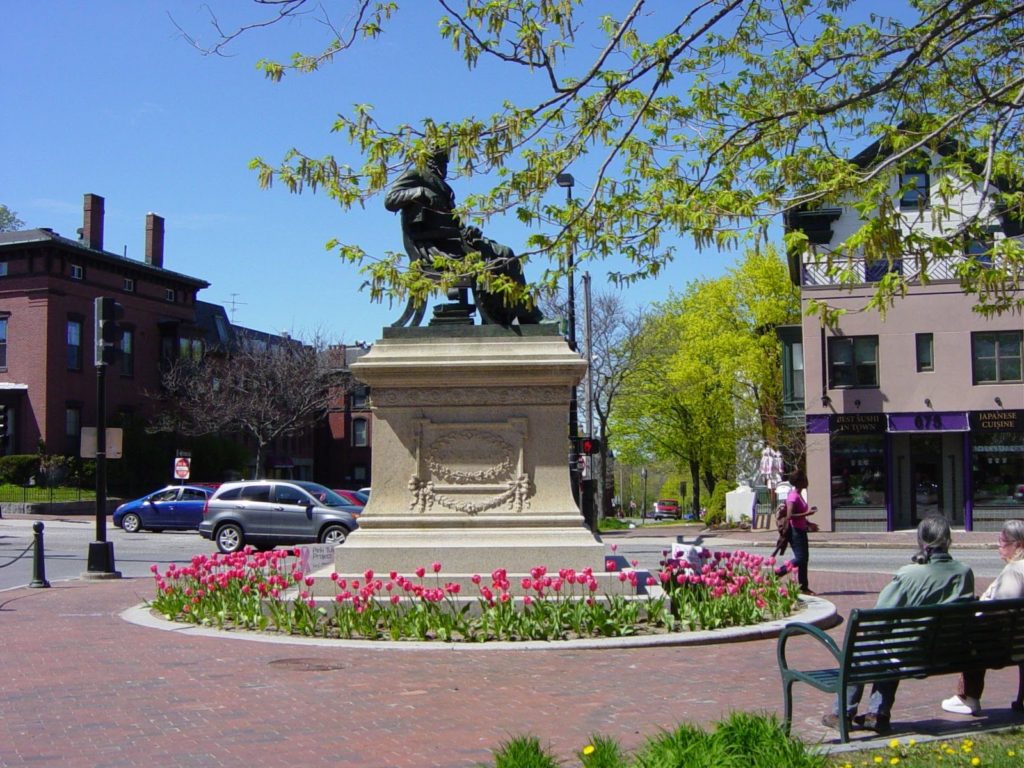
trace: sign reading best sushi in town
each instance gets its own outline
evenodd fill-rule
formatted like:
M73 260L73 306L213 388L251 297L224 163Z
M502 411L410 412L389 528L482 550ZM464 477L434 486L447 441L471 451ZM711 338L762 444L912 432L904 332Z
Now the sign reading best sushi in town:
M990 411L974 411L969 413L969 421L972 432L1019 432L1024 431L1024 410L992 410Z
M852 434L878 434L886 432L886 423L884 414L858 414L832 414L829 418L829 428L831 433Z

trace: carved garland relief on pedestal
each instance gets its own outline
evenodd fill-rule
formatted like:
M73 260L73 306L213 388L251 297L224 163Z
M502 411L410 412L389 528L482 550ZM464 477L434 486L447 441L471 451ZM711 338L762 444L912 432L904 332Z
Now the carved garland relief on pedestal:
M491 510L519 513L529 508L532 483L524 468L524 447L526 436L526 419L514 418L502 423L437 423L424 419L419 422L417 438L417 469L409 481L411 511L424 513L437 507L472 515Z

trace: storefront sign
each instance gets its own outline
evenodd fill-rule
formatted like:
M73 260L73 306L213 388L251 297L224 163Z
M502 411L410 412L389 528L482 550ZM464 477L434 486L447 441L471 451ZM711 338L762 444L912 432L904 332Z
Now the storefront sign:
M829 416L829 427L831 434L879 434L885 432L886 422L883 414L858 414L834 414Z
M965 412L928 412L892 414L888 416L889 432L934 432L967 431L968 427L967 418Z
M1018 410L992 410L990 411L975 411L969 413L970 428L974 432L1019 432L1024 431L1024 411Z

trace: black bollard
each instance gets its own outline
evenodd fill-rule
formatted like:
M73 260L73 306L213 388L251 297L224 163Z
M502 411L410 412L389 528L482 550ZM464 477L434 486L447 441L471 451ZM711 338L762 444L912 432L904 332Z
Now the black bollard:
M28 586L32 588L48 588L52 585L46 580L45 573L45 566L43 536L44 524L38 521L33 524L34 536L33 577L32 581Z

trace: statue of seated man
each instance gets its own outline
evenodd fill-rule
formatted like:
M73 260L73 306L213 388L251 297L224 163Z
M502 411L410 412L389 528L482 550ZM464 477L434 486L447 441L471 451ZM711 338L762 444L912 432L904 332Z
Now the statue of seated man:
M520 285L525 285L521 263L510 248L485 237L478 228L463 226L455 212L455 194L446 179L449 156L447 151L439 150L434 152L423 170L413 167L405 171L394 183L386 194L384 204L390 212L400 212L404 244L411 257L435 249L449 256L459 258L468 252L480 252L493 274L507 276ZM483 318L507 326L517 319L520 324L537 324L544 318L539 310L523 303L507 306L501 295L487 292L477 287L476 300Z

